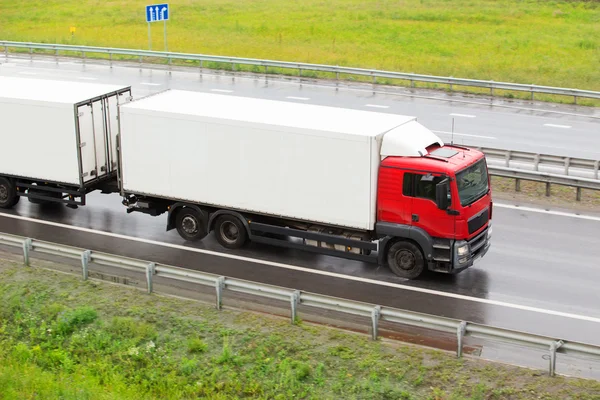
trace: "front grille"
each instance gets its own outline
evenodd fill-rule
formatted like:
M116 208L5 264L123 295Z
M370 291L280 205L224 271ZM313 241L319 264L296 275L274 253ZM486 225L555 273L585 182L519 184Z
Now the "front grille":
M487 240L487 229L486 229L480 233L475 237L468 241L469 245L470 245L471 257L473 257L477 256L480 252L484 250Z
M475 216L471 219L468 222L468 229L470 235L478 230L488 222L489 216L488 208L486 208L479 214Z

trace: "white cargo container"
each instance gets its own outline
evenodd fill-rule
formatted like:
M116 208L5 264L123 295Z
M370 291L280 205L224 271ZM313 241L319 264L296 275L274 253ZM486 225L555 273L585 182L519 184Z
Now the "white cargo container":
M130 96L130 88L114 85L9 77L1 76L0 81L0 110L2 154L0 158L0 176L18 179L22 184L48 182L76 187L81 189L115 173L117 169L116 136L118 132L118 104Z
M440 140L410 117L364 111L278 101L174 90L169 90L121 106L122 184L124 192L223 208L364 230L373 230L376 219L377 174L382 155L417 155L426 153L425 147Z

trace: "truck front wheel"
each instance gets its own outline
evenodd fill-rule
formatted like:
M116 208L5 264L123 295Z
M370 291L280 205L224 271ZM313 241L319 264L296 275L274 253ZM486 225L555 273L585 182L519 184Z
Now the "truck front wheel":
M400 241L393 244L389 249L387 253L387 259L390 269L397 275L403 278L410 279L415 279L419 277L425 269L425 261L422 252L417 246L412 243L403 241Z
M207 218L206 213L190 207L185 207L178 210L176 216L176 227L180 236L186 240L191 241L197 241L202 239L207 236L208 232L207 227Z
M19 202L20 198L17 194L15 188L12 183L8 179L0 177L0 208L8 209L13 207Z
M241 247L247 242L247 232L245 227L237 217L230 215L223 215L218 217L215 223L215 232L217 241L224 247L230 249L236 249Z

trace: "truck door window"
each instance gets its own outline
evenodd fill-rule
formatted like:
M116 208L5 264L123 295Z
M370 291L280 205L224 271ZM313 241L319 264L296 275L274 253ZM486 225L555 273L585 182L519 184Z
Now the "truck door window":
M436 185L444 178L440 176L434 176L430 174L421 174L405 173L404 176L403 195L408 196L427 199L435 202L436 198Z

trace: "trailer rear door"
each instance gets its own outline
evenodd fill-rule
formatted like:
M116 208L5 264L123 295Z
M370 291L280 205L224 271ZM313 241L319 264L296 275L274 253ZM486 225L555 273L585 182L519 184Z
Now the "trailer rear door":
M94 180L102 178L117 170L117 145L118 123L118 105L120 101L125 102L117 97L122 96L127 92L116 94L108 95L78 106L78 124L81 160L82 174L84 184Z

